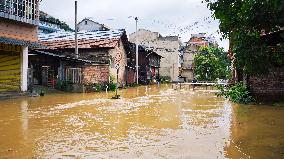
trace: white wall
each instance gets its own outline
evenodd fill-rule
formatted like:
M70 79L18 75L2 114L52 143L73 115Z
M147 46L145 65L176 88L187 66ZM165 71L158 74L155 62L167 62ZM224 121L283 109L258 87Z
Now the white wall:
M23 49L22 53L21 54L21 91L27 91L28 89L28 47L24 46Z
M78 31L90 31L99 30L103 30L103 26L99 24L89 20L84 20L78 24ZM87 25L86 26L85 21L87 21Z

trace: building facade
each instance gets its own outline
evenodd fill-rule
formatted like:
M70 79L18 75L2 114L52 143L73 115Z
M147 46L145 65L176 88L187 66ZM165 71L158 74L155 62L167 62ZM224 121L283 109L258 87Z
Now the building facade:
M27 91L28 87L28 51L30 47L38 47L38 39L37 32L38 34L39 12L39 0L20 0L16 1L8 0L1 0L0 3L0 92L13 91Z
M156 32L152 32L148 30L143 29L139 29L138 31L130 35L129 38L130 42L135 43L137 39L138 44L143 46L147 48L148 49L152 50L164 58L161 59L160 68L160 74L161 78L166 78L170 80L171 81L179 81L179 75L180 59L180 55L179 51L181 46L181 41L180 41L178 36L168 36L164 37L160 35L160 34Z
M192 34L190 39L181 50L182 54L182 62L180 72L180 77L186 82L191 82L194 78L194 55L199 52L198 51L200 47L205 46L217 47L218 45L214 37L207 36L205 33L201 33L197 34Z
M160 79L160 64L162 56L161 56L152 50L140 45L139 44L139 48L138 65L139 66L138 73L138 80L139 84L146 84L157 83ZM130 43L130 52L128 55L128 59L127 76L128 78L127 82L128 84L132 84L136 82L136 46L134 43Z
M115 83L117 80L117 69L119 69L118 76L118 82L121 86L126 84L126 73L127 61L128 43L127 36L125 30L111 30L109 31L101 31L87 32L83 31L78 33L78 37L79 57L81 59L95 61L93 62L97 64L94 71L103 70L100 75L100 72L95 76L90 77L89 80L85 80L84 83L91 83L102 82L97 80L99 76L103 76L109 80L104 82L114 81ZM63 31L49 34L42 34L39 36L40 40L40 43L47 47L42 51L52 52L73 58L75 57L75 47L74 32L67 32ZM108 71L106 75L105 69L99 69L98 67L106 68L106 64L108 67ZM89 72L93 69L83 69ZM88 75L88 73L83 73L84 76Z
M77 28L78 26L78 31L107 31L111 29L107 27L103 24L101 24L90 19L86 18L85 18L80 22L78 23Z

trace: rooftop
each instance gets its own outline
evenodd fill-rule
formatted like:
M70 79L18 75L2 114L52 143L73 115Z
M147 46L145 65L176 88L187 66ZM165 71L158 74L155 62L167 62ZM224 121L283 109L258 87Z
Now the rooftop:
M100 31L96 31L92 32L82 31L78 32L78 47L81 48L112 48L116 46L120 38L125 34L125 30L120 30ZM46 34L40 33L39 36L39 40L42 45L46 46L50 49L67 48L74 48L75 46L75 33L73 32L59 31L61 32L50 33L52 34Z

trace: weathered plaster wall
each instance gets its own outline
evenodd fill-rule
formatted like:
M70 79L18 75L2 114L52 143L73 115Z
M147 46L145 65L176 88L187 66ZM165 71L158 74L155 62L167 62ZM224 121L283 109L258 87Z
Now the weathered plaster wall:
M119 67L118 82L121 86L126 83L126 75L127 57L126 52L124 48L124 46L121 40L120 40L118 45L113 49L109 50L109 54L111 57L111 62L109 70L110 70L110 75L114 81L115 83L117 80L117 69L115 67L115 62L119 52L121 56L121 59L119 63Z
M193 68L194 56L196 53L198 49L197 46L191 45L189 45L185 48L183 56L182 71L182 77L185 77L187 81L192 81L194 77L194 72L192 68Z
M179 60L179 51L181 43L178 38L174 36L172 37L162 37L159 33L155 32L148 31L148 30L141 29L136 33L134 33L130 35L129 40L134 43L136 42L136 39L138 36L138 40L139 44L140 44L153 49L156 52L163 57L161 60L160 76L166 76L170 77L172 81L178 81L180 63Z

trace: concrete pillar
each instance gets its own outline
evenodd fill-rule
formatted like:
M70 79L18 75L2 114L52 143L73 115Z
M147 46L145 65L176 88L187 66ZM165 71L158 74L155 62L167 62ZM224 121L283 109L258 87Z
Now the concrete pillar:
M29 47L25 46L24 45L23 50L21 54L21 91L27 91L28 89L28 48Z

